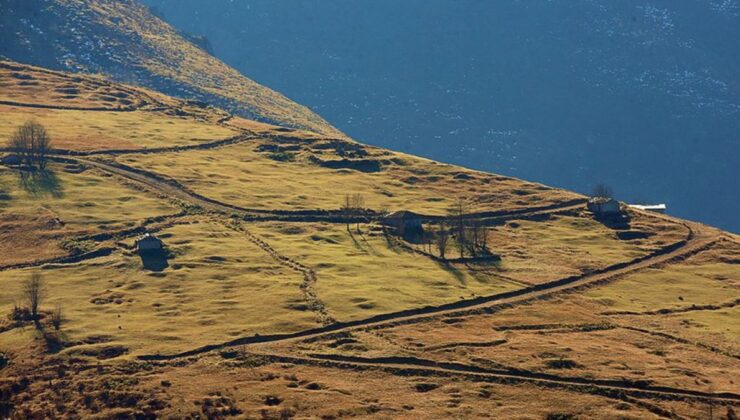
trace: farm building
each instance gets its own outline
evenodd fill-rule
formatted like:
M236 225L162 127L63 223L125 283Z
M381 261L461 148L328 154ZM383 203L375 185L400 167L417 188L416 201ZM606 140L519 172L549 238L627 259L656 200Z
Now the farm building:
M589 200L587 206L588 210L595 214L597 216L605 216L616 215L621 212L620 203L613 198L599 197L594 197Z
M415 240L421 237L423 233L423 229L421 217L417 214L409 211L398 211L388 215L383 219L383 223L387 226L389 226L397 230L398 234L408 240Z
M163 243L160 239L153 235L147 233L140 238L136 241L136 245L139 252L158 251L163 250Z

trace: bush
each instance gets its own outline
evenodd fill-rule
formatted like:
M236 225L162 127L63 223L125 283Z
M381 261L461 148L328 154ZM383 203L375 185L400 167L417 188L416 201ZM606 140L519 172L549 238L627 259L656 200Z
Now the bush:
M273 160L283 162L291 162L295 161L295 155L291 153L285 152L274 152L276 153L272 153L268 154L268 157Z

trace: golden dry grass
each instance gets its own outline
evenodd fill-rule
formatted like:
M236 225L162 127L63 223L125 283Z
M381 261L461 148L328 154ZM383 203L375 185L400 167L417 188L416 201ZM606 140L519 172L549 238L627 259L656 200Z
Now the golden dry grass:
M294 138L282 141L301 148L300 152L295 152L294 161L277 161L270 152L260 152L267 144L276 142L267 140L220 149L173 154L165 160L158 156L129 155L118 158L123 163L169 176L181 182L196 192L211 198L248 208L279 210L311 210L315 209L336 210L342 205L346 194L359 193L364 195L366 207L374 209L410 210L428 214L444 215L458 197L470 199L471 211L488 211L516 209L554 204L580 197L572 193L514 179L483 173L350 143ZM341 149L346 148L357 148L367 155L363 160L380 162L381 168L378 172L364 172L352 169L330 169L314 162L310 159L341 160Z
M69 350L73 354L94 353L96 349L117 345L126 347L130 354L183 351L195 346L216 343L225 339L247 335L298 331L316 326L314 313L293 308L304 301L300 286L303 279L301 275L280 265L240 233L210 222L196 222L191 224L178 224L159 233L173 256L168 262L169 266L160 272L144 269L142 260L135 252L123 250L107 257L71 265L50 265L37 269L12 270L0 272L0 279L4 292L0 298L0 313L7 314L19 297L22 282L34 272L41 273L45 279L48 298L42 308L49 311L57 304L63 304L66 319L64 331L66 341L84 343ZM103 343L84 344L91 337L106 337ZM16 333L10 331L0 335L0 348L5 344L5 337Z
M0 181L7 186L9 198L0 202L0 214L13 215L11 214L28 215L36 213L47 213L72 230L86 232L108 231L131 226L136 222L147 218L176 213L178 209L167 200L140 191L122 184L114 178L105 176L94 170L87 170L81 173L69 173L63 165L51 164L48 172L22 172L6 169L0 169Z
M29 108L0 105L0 139L9 139L17 128L29 120L33 120L45 126L52 139L53 148L83 151L121 149L133 149L192 145L232 137L239 133L235 130L187 117L170 116L166 114L142 111L126 112L104 111L93 112L87 111Z
M381 366L303 365L248 355L242 351L306 358L315 353L367 357L411 356L428 361L461 363L479 367L657 385L712 392L740 392L736 383L740 337L738 307L703 308L690 305L723 305L738 298L740 247L732 235L686 259L639 271L591 289L498 309L495 313L424 319L419 322L352 331L319 339L232 348L166 363L137 362L136 355L179 352L252 335L296 332L319 326L303 274L290 266L294 260L316 272L316 282L308 286L333 318L343 321L497 293L594 270L642 256L687 237L685 226L635 212L629 224L631 239L582 211L530 220L513 220L489 229L489 247L503 258L500 264L442 264L387 239L376 224L362 224L360 234L342 224L261 222L240 224L283 256L279 261L217 214L191 215L153 226L168 248L168 263L156 269L134 251L134 238L110 240L98 245L117 248L112 255L71 264L48 264L32 268L0 270L0 362L11 360L7 367L0 366L0 415L9 397L17 416L209 416L278 417L539 418L558 414L586 418L649 418L657 413L696 418L706 414L707 404L694 401L595 396L594 390L486 383L453 373L390 371ZM346 194L362 192L369 208L443 215L457 198L467 198L470 212L527 209L566 202L581 196L529 182L469 170L305 132L234 118L226 123L264 137L245 144L204 151L118 157L121 162L173 178L198 193L233 205L268 210L338 209ZM135 227L147 218L179 212L173 203L96 170L53 164L48 174L34 173L21 178L18 172L0 168L0 184L7 193L0 200L0 265L64 256L69 237ZM232 129L212 123L225 114L215 110L189 108L186 103L135 90L116 98L141 100L136 112L68 111L2 107L0 136L7 136L11 125L31 117L41 120L64 147L83 149L175 146L231 136ZM0 100L30 100L29 91L43 104L100 105L123 88L85 78L0 66ZM41 332L28 323L20 329L5 316L19 300L21 285L33 272L43 275L47 289ZM65 313L58 349L45 341L51 336L48 312L60 303ZM117 14L118 4L105 1L90 5L96 12ZM202 63L188 62L184 78ZM71 82L81 85L75 95L65 85ZM33 79L12 76L14 72L33 73ZM24 92L21 81L38 81ZM419 392L419 384L431 385L427 392ZM189 109L185 118L171 115Z
M342 224L306 224L260 223L250 226L250 230L264 239L279 252L315 269L318 279L315 290L331 314L340 321L360 319L379 314L456 301L460 299L493 294L515 289L519 286L497 277L495 267L482 265L468 266L461 264L443 264L393 245L377 229L372 231L365 225L361 226L363 233L356 233L354 225L350 233Z

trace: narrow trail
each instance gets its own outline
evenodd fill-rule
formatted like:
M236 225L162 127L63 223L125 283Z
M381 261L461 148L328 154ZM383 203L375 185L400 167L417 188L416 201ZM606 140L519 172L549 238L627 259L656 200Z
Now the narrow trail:
M377 216L373 213L357 217L344 217L339 210L270 210L246 208L226 203L206 197L193 191L176 181L151 172L135 168L119 163L113 163L77 157L59 158L55 159L61 162L82 164L138 182L155 191L195 205L207 210L232 215L237 214L246 221L267 221L343 223L360 221L367 222L369 218ZM513 219L520 219L579 210L584 206L582 200L571 200L560 204L526 209L504 210L486 213L485 220L494 220L498 223ZM440 216L425 216L420 217L426 221L438 221L445 219ZM469 218L477 217L478 213L472 213ZM493 213L498 215L495 217L487 216Z
M91 234L81 234L72 236L72 238L78 241L91 241L95 242L118 241L140 235L146 232L157 232L173 224L179 219L185 216L184 212L179 213L153 217L146 219L137 226L110 232ZM111 255L117 248L104 245L90 251L78 254L70 254L52 258L36 260L13 264L0 265L0 271L4 271L38 267L53 264L72 264L91 259L95 259Z
M461 376L468 380L506 384L528 383L547 388L557 388L620 399L624 395L636 398L673 401L678 400L727 404L740 404L740 395L729 392L715 393L683 388L655 385L640 381L601 379L562 376L526 370L489 369L476 366L452 362L440 362L412 357L388 357L368 358L352 356L328 355L315 354L307 356L292 356L256 353L252 355L275 363L288 363L349 370L380 370L397 375L426 377L443 376Z
M704 343L691 341L687 339L662 332L649 330L631 326L619 325L620 328L637 332L644 334L662 338L668 340L674 341L678 343L690 345L706 350L725 356L740 360L740 355L729 352L724 350Z
M276 343L319 338L326 335L362 329L378 329L426 321L443 317L462 316L475 314L492 313L512 306L531 302L558 294L574 292L613 281L635 272L687 258L712 246L718 239L713 231L702 228L701 225L696 225L689 234L688 238L660 249L646 256L627 262L620 263L589 273L557 280L509 292L450 303L378 315L367 319L345 322L339 322L323 327L290 334L283 334L245 337L218 344L209 345L176 354L164 355L159 354L139 356L143 360L167 360L198 355L208 352L234 346L241 346L264 343Z
M666 315L684 313L699 311L713 311L731 308L740 305L740 298L720 304L714 304L698 305L694 304L689 306L674 308L666 308L650 311L634 312L636 311L609 311L600 313L600 315L607 316L645 316Z
M329 313L326 307L317 294L314 287L317 282L317 276L314 270L278 252L267 243L257 236L248 231L240 222L231 221L225 225L245 235L248 240L260 248L280 264L292 270L300 273L304 279L301 285L301 289L308 307L316 314L317 321L320 325L327 326L337 322Z

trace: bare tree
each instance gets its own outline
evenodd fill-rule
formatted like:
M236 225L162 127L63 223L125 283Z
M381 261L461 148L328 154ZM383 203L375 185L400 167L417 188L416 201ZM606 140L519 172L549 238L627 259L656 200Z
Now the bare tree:
M484 236L484 232L479 222L472 222L466 230L467 236L467 243L469 251L472 257L478 257L478 251L481 250L482 237Z
M599 183L593 188L591 196L594 198L613 198L613 189L609 186L603 183Z
M450 232L446 225L442 225L439 230L436 230L434 240L441 259L445 259L445 256L450 237Z
M350 221L353 217L356 218L357 224L356 228L358 233L360 230L360 221L359 217L362 213L364 209L365 203L364 198L361 194L357 193L355 194L345 194L344 201L341 207L341 211L343 215L346 219L347 225L347 230L351 229L350 228Z
M46 294L43 280L40 274L34 273L24 283L22 291L24 299L30 311L33 319L38 319L38 309Z
M8 143L8 147L24 161L28 165L38 164L40 169L44 169L47 161L48 155L51 150L51 140L44 126L34 121L28 121L14 132Z
M354 211L355 216L357 217L357 223L356 227L358 234L360 231L360 219L359 217L362 213L364 211L365 203L364 197L361 194L357 193L352 195L351 200L352 207Z
M352 201L352 197L349 193L344 196L344 201L340 209L342 214L346 220L346 226L348 232L350 229L350 220L353 212Z
M460 257L463 259L467 241L466 234L466 216L468 213L468 208L467 201L462 198L458 198L449 210L455 232L455 237L460 253Z
M63 311L62 306L61 304L57 304L54 310L51 315L51 322L55 330L60 330L63 318Z

